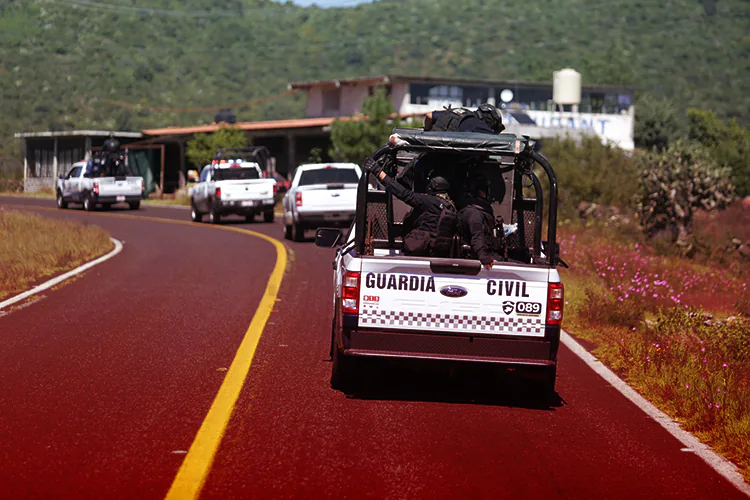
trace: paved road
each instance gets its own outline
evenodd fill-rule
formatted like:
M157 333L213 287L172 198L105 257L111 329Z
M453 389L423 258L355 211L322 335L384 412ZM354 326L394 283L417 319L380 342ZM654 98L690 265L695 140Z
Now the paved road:
M541 498L741 498L745 497L601 379L567 349L561 349L557 401L546 403L528 395L522 380L484 370L414 369L400 365L374 365L368 382L350 396L330 389L328 359L331 294L331 251L311 244L287 242L291 257L275 309L260 340L253 363L203 491L202 498ZM72 218L100 225L126 244L123 253L28 307L0 318L3 347L0 351L0 480L2 497L161 498L166 494L223 378L259 302L275 260L274 246L257 238L200 225L175 225L155 220L132 220L72 211L44 211L44 215ZM188 213L179 209L145 207L139 216L187 221ZM0 203L51 208L53 201L1 198ZM235 225L281 237L280 224L242 224Z

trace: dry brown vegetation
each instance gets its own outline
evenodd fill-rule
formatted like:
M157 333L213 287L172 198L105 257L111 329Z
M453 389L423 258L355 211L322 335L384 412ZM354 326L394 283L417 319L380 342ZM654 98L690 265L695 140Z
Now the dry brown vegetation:
M108 234L100 227L68 221L52 220L38 215L6 210L0 207L0 300L24 291L43 279L74 268L111 250L113 246Z

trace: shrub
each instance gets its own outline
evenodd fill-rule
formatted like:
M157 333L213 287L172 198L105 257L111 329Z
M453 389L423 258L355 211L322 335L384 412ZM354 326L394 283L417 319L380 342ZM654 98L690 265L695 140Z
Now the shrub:
M706 147L716 159L718 164L731 168L731 180L740 195L745 196L750 195L750 130L740 126L736 120L726 121L719 120L713 111L708 111L691 108L687 110L688 138Z
M675 104L665 99L658 99L646 94L639 98L636 107L637 111L636 115L634 140L637 146L649 149L664 149L685 135L685 121Z
M362 106L362 112L359 116L352 119L336 119L331 126L331 141L333 146L329 154L333 158L338 161L344 161L362 164L365 158L381 147L386 144L393 128L399 126L400 120L391 118L393 111L393 105L384 88L379 87L372 96L366 98Z
M562 211L570 213L581 201L620 207L631 206L633 198L638 189L638 172L634 160L617 148L603 145L599 139L591 137L582 139L580 144L571 139L544 141L543 153L550 161L558 177L560 199L559 204Z
M640 156L641 180L638 209L641 223L649 236L667 233L673 242L684 244L688 242L692 233L693 218L695 210L700 208L711 210L724 207L730 202L733 194L733 188L728 179L728 169L720 168L707 150L697 145L683 141L678 141L664 151L652 151Z

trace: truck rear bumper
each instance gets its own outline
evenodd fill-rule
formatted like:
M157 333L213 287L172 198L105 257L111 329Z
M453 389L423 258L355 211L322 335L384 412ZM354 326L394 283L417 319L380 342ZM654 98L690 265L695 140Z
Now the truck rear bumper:
M299 212L296 213L296 221L310 227L348 227L355 218L356 211L342 210L340 211L329 211Z
M257 214L266 211L272 211L274 208L274 202L266 203L262 200L221 200L220 208L221 214ZM247 205L248 201L255 203L252 205Z
M559 341L559 328L548 328L545 337L541 339L498 338L440 334L350 330L343 330L344 355L355 356L444 360L503 364L514 365L552 366L556 364Z
M118 195L98 195L95 199L96 203L105 204L112 204L120 202L134 202L143 200L141 195L124 195L124 199L118 199Z

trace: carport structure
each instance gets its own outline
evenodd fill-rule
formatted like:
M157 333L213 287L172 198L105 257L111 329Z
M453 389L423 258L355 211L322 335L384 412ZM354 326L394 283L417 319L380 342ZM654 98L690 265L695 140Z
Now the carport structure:
M307 161L313 148L320 148L325 161L330 144L330 126L335 119L331 117L294 119L251 122L241 122L230 125L224 124L216 124L182 127L171 127L143 130L144 139L138 142L138 146L150 144L166 146L166 155L164 177L165 193L186 187L188 165L186 159L186 143L197 134L214 132L225 126L231 126L244 131L255 146L264 146L269 149L271 156L268 167L286 176L298 165Z
M142 133L119 131L115 132L94 130L74 130L70 131L53 131L16 133L15 137L22 140L24 161L24 191L29 192L35 192L48 189L53 191L58 175L74 163L84 159L91 149L100 147L111 134L124 145L134 142L142 137Z

